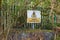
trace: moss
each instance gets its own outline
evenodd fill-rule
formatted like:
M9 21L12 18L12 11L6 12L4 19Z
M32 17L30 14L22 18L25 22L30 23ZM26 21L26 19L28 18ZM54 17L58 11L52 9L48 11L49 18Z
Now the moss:
M59 35L56 40L60 40L60 39Z

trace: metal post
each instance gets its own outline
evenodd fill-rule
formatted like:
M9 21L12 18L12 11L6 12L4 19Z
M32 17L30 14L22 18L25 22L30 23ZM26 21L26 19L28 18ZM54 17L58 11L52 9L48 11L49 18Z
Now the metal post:
M34 22L32 25L32 29L34 29Z

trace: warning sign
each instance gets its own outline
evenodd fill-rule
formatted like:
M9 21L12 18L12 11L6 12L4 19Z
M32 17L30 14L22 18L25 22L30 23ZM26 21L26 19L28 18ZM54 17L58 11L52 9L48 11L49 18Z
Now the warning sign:
M37 10L27 10L27 23L40 23L41 21L41 12Z

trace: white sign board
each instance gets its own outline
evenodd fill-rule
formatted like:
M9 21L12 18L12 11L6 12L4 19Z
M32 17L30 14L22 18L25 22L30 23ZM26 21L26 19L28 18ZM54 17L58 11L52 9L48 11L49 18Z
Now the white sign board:
M40 23L41 21L41 12L37 10L27 10L27 23Z

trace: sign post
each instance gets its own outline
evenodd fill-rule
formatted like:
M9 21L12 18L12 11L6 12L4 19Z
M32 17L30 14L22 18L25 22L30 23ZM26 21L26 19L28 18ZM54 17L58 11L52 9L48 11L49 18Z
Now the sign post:
M34 24L37 23L41 23L41 12L37 10L27 10L27 23L32 23L32 29L34 29Z
M34 29L34 22L32 25L32 29Z

